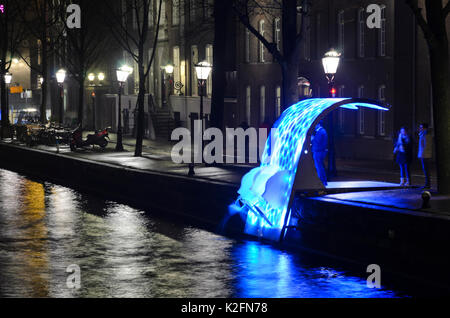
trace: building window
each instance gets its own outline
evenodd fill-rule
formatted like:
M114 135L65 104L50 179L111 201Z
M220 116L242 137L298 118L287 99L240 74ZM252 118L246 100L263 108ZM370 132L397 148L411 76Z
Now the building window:
M198 47L194 44L191 48L191 95L194 96L198 96L198 82L196 73L195 69L195 65L199 63L198 54Z
M160 25L162 26L166 25L166 2L164 1L162 1L161 6L161 16ZM156 1L157 7L157 15L159 12L159 5L160 1Z
M260 121L262 124L265 120L266 112L266 91L265 86L261 86L260 89Z
M154 13L153 6L153 2L152 0L149 2L148 19L148 24L149 28L152 28L154 23Z
M37 40L37 64L40 65L41 65L41 53L42 49L41 42L40 40Z
M381 27L379 30L379 56L383 56L382 57L386 56L386 8L387 7L383 6L381 8Z
M343 108L339 108L338 115L338 126L340 131L342 132L344 131L345 117L344 109ZM345 97L345 86L341 85L343 86L339 86L338 91L338 97L343 98Z
M179 25L180 19L180 0L172 0L172 25L177 26L175 25Z
M136 11L136 7L133 3L132 8L132 17L133 25L133 29L136 30L138 29L138 21L136 12L137 10Z
M155 94L155 90L154 73L154 66L155 62L153 60L153 63L151 65L149 77L149 92L154 95ZM150 48L148 51L148 60L150 59L153 53L153 48Z
M364 135L365 133L365 111L363 107L359 107L358 112L358 130L360 135ZM362 85L358 87L358 96L359 98L363 98L364 96L364 85L363 87Z
M205 51L206 61L211 65L213 65L213 45L209 44L205 46L207 47L206 48ZM211 73L207 80L207 96L210 97L212 96L212 71Z
M260 40L259 45L259 61L260 63L264 63L265 61L265 49L264 45ZM264 20L260 20L259 23L259 32L262 37L266 36L265 35L265 22Z
M345 32L345 28L344 11L340 11L338 14L337 23L338 21L338 41L339 49L341 53L342 56L344 56L345 46L344 38Z
M365 15L365 11L362 7L358 12L358 28L357 32L358 36L358 41L357 45L358 49L358 56L362 59L365 55L365 30L366 24Z
M180 48L177 46L176 45L173 49L173 61L174 65L173 80L174 84L178 82L181 82L180 65Z
M246 63L250 63L250 31L247 29L246 28L245 35L245 61Z
M385 136L386 132L386 130L385 111L378 111L378 134L381 136ZM386 101L385 92L386 87L385 85L381 85L378 90L378 97L379 101L384 102Z
M248 86L246 88L246 120L248 125L250 126L251 120L251 88L252 87Z
M276 99L276 113L277 119L281 114L281 88L282 87L278 86L276 88L276 95L275 93Z
M274 42L276 45L278 50L280 50L281 38L281 19L279 18L275 18L274 23Z
M190 23L194 23L196 19L197 11L197 6L195 2L198 0L190 0L189 3L189 13Z
M214 0L207 0L206 7L207 5L206 12L206 18L209 19L213 17L214 15Z
M315 38L316 44L316 58L319 59L322 57L321 44L321 15L319 14L317 14L316 19L316 34Z

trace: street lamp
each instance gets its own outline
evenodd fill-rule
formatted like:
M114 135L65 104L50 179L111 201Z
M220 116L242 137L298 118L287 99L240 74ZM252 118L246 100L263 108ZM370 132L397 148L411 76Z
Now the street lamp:
M96 107L95 109L96 101L96 89L98 86L102 86L102 82L105 78L105 77L104 73L100 73L96 76L94 73L90 73L89 75L88 73L88 79L90 83L89 86L92 87L91 97L92 99L92 104L93 126L93 130L96 131ZM96 77L98 80L98 85L95 85L94 81L95 81Z
M64 69L60 69L56 74L56 77L58 85L60 90L60 94L59 115L59 122L62 126L63 122L63 104L64 90L64 86L63 86L65 79L66 75L66 71Z
M6 111L7 111L5 116L7 117L5 118L9 118L9 97L10 85L12 81L12 74L8 73L7 72L4 76L4 81L7 86L6 99Z
M116 70L116 73L117 79L119 83L119 92L118 115L118 119L117 138L116 151L123 151L122 133L121 102L121 98L122 90L124 83L128 80L128 76L132 74L133 70L131 67L125 65L120 68L121 69Z
M195 65L195 69L198 81L200 100L200 110L201 132L202 136L201 141L201 156L203 161L203 121L204 117L203 104L203 97L205 96L206 86L207 80L212 70L212 65L206 61L203 61ZM189 166L189 174L190 176L194 174L194 166L193 161ZM191 132L193 129L191 126Z
M105 74L103 73L99 73L97 77L100 83L101 82L105 79Z
M322 62L325 74L328 81L329 91L329 97L334 98L336 97L336 88L334 87L335 83L334 84L335 75L339 66L341 54L332 48L331 50L326 53L325 54L322 60ZM334 132L334 123L333 112L331 112L329 116L329 143L328 166L328 176L332 177L336 176L335 149Z

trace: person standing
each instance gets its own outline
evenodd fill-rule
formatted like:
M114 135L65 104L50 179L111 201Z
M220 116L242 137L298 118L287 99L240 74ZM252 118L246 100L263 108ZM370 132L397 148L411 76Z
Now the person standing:
M323 120L316 127L314 136L312 136L312 147L313 157L317 172L320 179L324 185L327 186L327 178L324 161L326 157L328 149L327 150L328 144L328 136L326 131L323 125Z
M425 178L425 184L423 188L431 188L430 173L429 166L429 162L432 157L433 141L431 136L428 131L429 126L425 122L419 126L419 138L418 157L421 162L423 171Z
M402 127L399 134L395 145L394 154L396 154L396 161L400 168L401 179L400 182L400 186L411 186L410 170L410 166L412 159L412 154L411 139L406 128Z

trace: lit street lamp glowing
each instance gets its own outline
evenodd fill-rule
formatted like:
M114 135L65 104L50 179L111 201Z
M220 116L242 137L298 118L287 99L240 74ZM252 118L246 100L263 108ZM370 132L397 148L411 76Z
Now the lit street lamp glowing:
M334 77L337 71L339 64L340 60L340 56L341 54L336 51L332 49L324 55L324 57L322 60L322 62L325 74L327 74L327 78L329 76Z
M207 80L212 69L212 65L210 64L206 61L202 61L196 65L195 66L196 73L199 80Z
M170 64L168 64L165 68L166 73L169 74L173 74L174 70L174 66Z
M65 80L66 75L66 71L64 69L61 69L56 73L56 77L58 84L63 84Z
M98 79L99 81L103 81L105 78L105 74L103 73L99 73L98 75Z
M125 65L116 71L117 79L120 82L118 83L123 83L127 81L128 76L132 74L134 69L126 65Z
M93 82L95 79L95 74L94 73L90 73L88 76L88 80L91 82Z
M4 76L4 79L5 83L9 85L10 83L11 85L12 78L12 74L8 73L7 72Z

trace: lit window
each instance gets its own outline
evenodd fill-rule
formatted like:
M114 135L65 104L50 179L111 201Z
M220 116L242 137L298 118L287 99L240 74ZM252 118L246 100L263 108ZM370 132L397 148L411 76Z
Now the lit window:
M192 96L197 96L198 94L198 82L196 73L195 69L195 65L199 63L198 56L198 47L194 44L191 48L191 92Z
M261 86L260 89L260 121L262 124L265 120L266 112L266 98L265 93L266 95L265 86Z
M206 61L212 65L213 65L213 45L209 44L207 45L206 46L205 54L206 58ZM211 73L207 80L207 94L210 98L212 95L212 73Z
M281 36L281 19L279 18L275 18L274 25L274 41L276 45L278 50L280 50Z
M172 25L179 25L180 19L180 0L172 0Z
M281 88L282 87L278 86L276 88L276 114L278 118L281 114Z
M345 47L344 35L345 33L345 28L344 11L340 11L338 14L338 20L337 18L338 24L338 42L340 51L342 56L344 55Z
M252 87L248 86L246 88L246 120L248 125L250 125L251 121L251 88Z
M260 40L259 45L259 61L260 63L264 63L265 61L265 49L264 45ZM265 35L265 22L264 20L260 20L259 25L259 32L262 37L266 36Z
M362 58L363 57L365 56L365 28L366 24L365 17L365 11L362 7L358 12L358 56Z
M386 8L387 7L383 6L381 8L381 27L379 30L379 56L386 56Z
M180 48L177 46L173 48L173 53L174 71L173 75L174 77L174 84L181 81L180 68ZM153 63L152 64L153 66Z
M385 111L378 111L378 134L381 136L385 136L386 132L386 126L385 115ZM385 92L386 87L385 85L381 85L378 90L378 97L379 101L384 102L386 101Z
M245 35L245 62L248 63L250 62L250 31L247 29L246 28Z
M359 134L362 135L365 133L365 112L364 108L360 107L359 106L358 113L358 122ZM364 96L364 85L363 87L362 85L358 87L358 96L359 98L363 98Z

